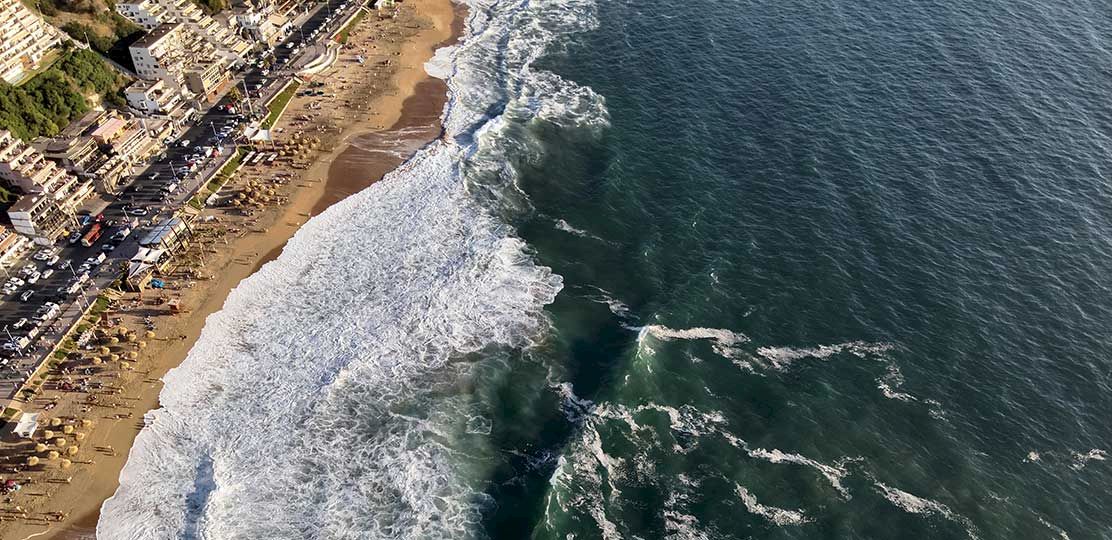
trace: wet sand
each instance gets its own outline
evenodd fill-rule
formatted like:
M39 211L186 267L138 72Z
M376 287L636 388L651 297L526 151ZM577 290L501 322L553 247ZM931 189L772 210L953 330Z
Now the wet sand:
M134 378L120 383L130 418L117 419L92 413L97 422L83 443L82 457L96 464L74 466L68 483L48 484L56 471L45 471L43 481L31 485L50 493L22 504L24 513L41 515L48 510L68 514L67 520L53 523L37 518L0 522L0 537L6 539L93 539L101 503L114 493L128 452L142 426L142 412L157 408L162 376L183 361L202 330L206 316L219 310L230 291L243 279L280 254L286 242L306 220L349 195L365 189L441 134L440 118L447 96L446 83L428 76L422 67L437 48L454 42L463 31L463 8L445 0L408 0L403 6L426 23L388 53L392 56L388 86L370 93L370 106L344 112L335 135L298 179L290 183L286 204L268 208L244 223L223 208L204 211L226 226L241 224L244 231L238 238L221 237L224 244L214 241L203 267L212 277L180 291L144 291L144 303L156 297L179 298L188 312L176 315L150 307L141 313L155 312L159 335L142 354ZM324 74L328 80L365 81L381 76L350 62L339 63ZM50 414L76 418L83 403L64 395L44 396L25 410L38 410L47 399L61 400L61 405ZM352 34L351 49L377 40L371 13ZM291 121L299 112L308 110L308 98L295 98L277 127L292 133ZM273 174L273 170L244 168L237 175L261 178ZM141 328L140 312L120 314L126 326ZM337 92L336 102L345 97L343 92Z

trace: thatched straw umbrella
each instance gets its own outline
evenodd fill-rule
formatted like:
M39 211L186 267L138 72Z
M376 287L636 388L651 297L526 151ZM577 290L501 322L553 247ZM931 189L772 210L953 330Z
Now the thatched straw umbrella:
M131 332L130 329L125 326L119 326L118 329L118 333L120 336L124 336Z
M92 420L86 419L82 419L80 424L84 427L89 428L87 427L92 427L94 423Z
M135 360L139 357L138 352L134 351L130 351L127 353L127 357L132 360Z
M26 459L26 464L29 466L35 466L39 464L40 460L37 456L31 456Z
M44 444L40 443L36 443L35 447L34 448L35 452L39 453L43 452L47 450L47 446Z
M109 339L109 343L112 345L116 345L120 343L120 339L114 336Z
M94 365L98 365L102 364L102 362L101 358L97 357L93 357L91 361L92 364Z
M73 445L66 449L66 454L70 456L74 456L78 453L80 449L78 445Z
M155 332L151 331L148 331L144 334L146 338L150 339L155 337Z
M58 451L52 450L48 452L46 456L48 460L54 460L59 458L61 454Z
M59 466L63 469L67 469L71 467L72 465L72 461L68 459L62 459L59 464Z
M123 362L122 361L121 366L124 370L130 370L134 369L133 364L129 362Z
M120 355L115 353L113 353L109 355L109 360L115 362L113 361L117 361L120 359Z
M55 417L55 418L50 419L49 424L50 426L55 427L59 426L62 424L62 420L59 418Z
M125 338L127 342L135 342L137 339L137 335L133 332L127 334Z
M110 353L110 349L107 347L100 347L98 351L100 355L105 355Z
M63 427L63 433L66 434L72 434L74 431L74 427L71 425L67 425Z
M81 432L77 432L74 436L77 441L82 441L86 438L86 434Z
M44 430L43 435L43 437L47 440L53 439L55 436L55 432L52 430Z
M59 437L54 439L54 443L57 447L61 448L67 446L68 442L65 438Z

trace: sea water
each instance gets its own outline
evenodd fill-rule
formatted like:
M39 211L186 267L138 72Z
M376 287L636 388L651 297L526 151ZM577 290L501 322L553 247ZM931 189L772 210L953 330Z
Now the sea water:
M1112 409L1112 188L1109 183L1112 16L1101 4L1058 0L961 2L701 1L682 3L576 0L471 0L463 43L439 52L427 71L449 82L445 135L379 183L310 220L277 258L234 290L181 366L168 374L159 408L139 437L97 529L103 539L606 538L1112 538L1108 411Z

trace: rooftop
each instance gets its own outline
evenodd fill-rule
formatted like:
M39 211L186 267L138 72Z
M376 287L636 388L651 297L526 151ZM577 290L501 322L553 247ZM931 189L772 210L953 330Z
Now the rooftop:
M138 48L149 47L154 45L181 26L180 22L162 24L152 30L131 45L132 48Z

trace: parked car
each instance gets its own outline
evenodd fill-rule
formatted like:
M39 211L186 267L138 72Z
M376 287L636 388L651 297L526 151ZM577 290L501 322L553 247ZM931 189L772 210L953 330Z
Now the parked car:
M137 208L132 208L126 211L128 214L134 216L146 216L150 212L146 209L141 207L135 207Z
M27 290L20 295L20 299L22 302L26 302L31 298L35 291L31 290Z
M26 325L28 321L28 319L24 317L25 318L21 318L14 323L13 322L12 328L15 329L19 329Z
M55 271L53 269L47 268L42 272L41 279L45 280L52 276L52 275Z

